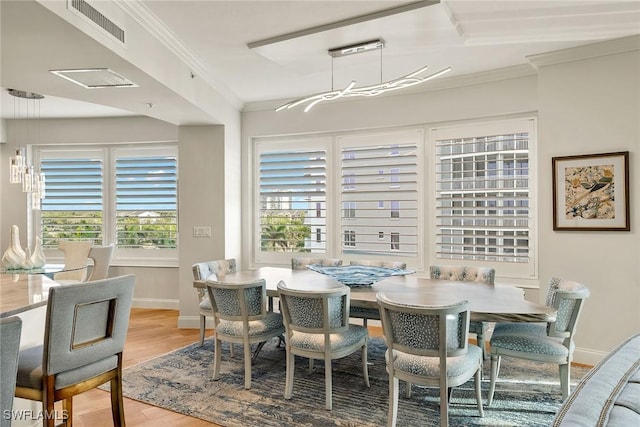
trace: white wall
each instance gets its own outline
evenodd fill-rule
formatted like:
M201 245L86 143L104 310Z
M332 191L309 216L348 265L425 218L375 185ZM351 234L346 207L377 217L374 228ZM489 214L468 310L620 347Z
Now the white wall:
M246 211L251 210L251 152L250 141L251 137L363 129L416 124L427 125L527 113L538 116L537 168L534 172L538 180L538 218L539 258L538 275L541 288L539 292L528 290L527 297L543 302L548 278L555 276L583 282L590 287L592 294L586 305L577 334L575 361L594 364L606 352L640 328L640 241L638 237L640 186L633 186L638 180L638 157L640 140L640 55L638 51L620 53L615 47L598 50L600 57L587 60L547 66L539 70L539 75L524 76L498 81L471 79L465 87L439 89L421 93L369 99L362 101L318 105L309 113L293 110L276 113L272 110L247 111L243 115L243 156L248 173L243 175L243 194ZM553 232L551 212L551 156L605 152L629 149L631 153L631 193L632 231L615 233ZM250 220L245 214L244 230L251 230ZM249 259L250 253L245 250L244 257Z
M582 282L590 288L591 296L586 302L579 325L576 342L576 358L591 364L625 338L640 331L640 202L640 72L640 50L630 52L541 66L539 73L539 133L540 149L539 186L542 196L540 202L540 274L542 278L559 276ZM551 169L553 156L630 151L630 196L631 232L598 232L553 231L552 224Z

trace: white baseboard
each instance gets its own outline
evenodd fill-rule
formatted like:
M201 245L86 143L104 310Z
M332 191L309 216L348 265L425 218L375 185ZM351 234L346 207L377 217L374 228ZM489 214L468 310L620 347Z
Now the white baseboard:
M199 329L200 321L200 316L178 316L178 329ZM207 317L206 324L206 329L214 329L214 323L212 318Z
M138 308L147 308L166 309L179 310L179 300L169 299L163 299L141 298L133 298L133 307Z
M602 351L596 350L577 347L574 349L573 362L574 362L592 366L596 364L605 357L609 353Z

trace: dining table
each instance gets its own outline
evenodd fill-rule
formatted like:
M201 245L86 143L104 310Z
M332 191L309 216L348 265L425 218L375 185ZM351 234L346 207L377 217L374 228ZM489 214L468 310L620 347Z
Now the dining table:
M470 301L470 320L475 321L500 322L549 322L555 320L556 310L546 305L525 300L523 289L511 284L498 284L490 285L482 283L433 279L416 274L391 275L367 286L350 287L350 306L374 309L378 308L376 294L381 291L391 300L402 304L431 306L452 304L462 300ZM272 299L278 297L277 284L283 280L289 288L308 291L337 288L345 285L332 276L308 269L298 270L282 267L259 267L218 276L215 280L239 284L264 279L266 284L266 292L269 299L269 308L273 309ZM206 288L206 280L193 281L193 287Z

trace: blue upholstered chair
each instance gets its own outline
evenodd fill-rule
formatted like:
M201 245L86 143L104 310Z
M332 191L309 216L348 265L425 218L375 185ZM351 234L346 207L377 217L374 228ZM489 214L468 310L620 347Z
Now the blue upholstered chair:
M192 267L194 281L201 282L199 287L196 287L198 298L200 322L199 321L200 333L200 346L204 344L206 325L206 316L213 317L213 311L206 287L205 281L209 279L217 280L218 276L237 272L236 259L223 259L210 261L194 263Z
M5 414L10 414L13 406L18 360L22 323L21 318L14 316L0 319L0 376L1 380L0 389L0 427L11 427L11 417Z
M407 267L406 263L402 262L394 261L368 260L354 260L350 261L350 265L369 266L389 268L406 269ZM362 319L363 324L366 328L368 319L380 320L379 310L363 307L352 307L350 311L350 318L358 318Z
M135 276L128 275L96 281L50 288L47 307L44 340L43 345L20 351L15 396L21 398L42 401L43 410L50 414L54 413L54 403L62 400L68 423L64 425L72 425L72 397L110 381L112 415L114 426L125 426L125 418L122 391L122 361L135 283ZM54 417L43 417L44 427L54 427Z
M371 266L378 267L391 268L406 269L407 267L406 263L397 261L370 260L352 260L349 265Z
M435 279L482 283L494 286L495 281L495 269L487 267L475 267L452 265L434 265L430 267L430 278ZM483 322L471 321L469 328L469 333L475 334L478 346L482 349L483 359L488 359L488 354L486 350L485 337L488 327L488 322Z
M550 281L546 304L557 310L556 321L548 323L497 323L490 341L491 351L491 378L488 405L492 402L502 356L518 358L542 362L555 363L559 365L560 380L563 400L569 396L570 372L570 367L575 346L574 341L574 335L579 317L584 301L590 294L588 288L581 284L575 282L554 278Z
M304 270L309 265L334 266L341 266L343 262L341 259L333 259L311 258L299 257L295 257L291 259L291 266L292 270Z
M284 328L281 314L266 310L266 284L264 278L242 284L231 284L223 281L223 276L216 280L208 279L206 282L210 300L212 304L215 325L214 368L213 379L218 381L221 362L221 341L243 344L245 376L244 389L251 389L251 369L252 359L256 357L266 341L272 338L281 336L284 332ZM251 351L251 344L258 344L252 358Z
M449 390L468 381L471 377L475 377L475 386L477 405L480 416L483 416L481 392L482 353L479 347L468 343L469 304L466 300L447 306L420 306L396 303L381 291L377 296L385 341L388 347L386 356L389 379L389 410L388 427L396 426L398 408L399 380L407 381L407 396L410 397L411 383L428 386L436 386L440 388L440 426L448 426Z
M285 344L286 350L286 372L285 399L291 399L293 392L295 357L297 355L313 360L317 359L324 360L325 376L325 408L332 410L332 360L347 356L360 349L361 353L363 376L367 387L369 387L367 356L368 333L365 327L349 324L349 301L350 289L346 286L329 290L308 291L292 290L282 281L277 285L286 332Z

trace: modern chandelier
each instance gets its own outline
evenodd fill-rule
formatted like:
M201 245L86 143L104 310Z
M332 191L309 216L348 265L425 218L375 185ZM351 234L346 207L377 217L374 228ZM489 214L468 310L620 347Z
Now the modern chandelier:
M339 90L333 90L329 91L312 95L291 101L276 108L276 112L296 107L305 104L304 112L308 112L316 105L322 102L333 101L341 98L358 96L369 97L376 96L391 91L403 89L426 82L449 72L453 68L449 67L445 68L433 74L424 75L429 67L425 66L407 75L385 82L378 84L360 87L355 87L357 81L353 80L344 88ZM376 50L382 51L384 45L384 41L380 39L376 39L361 43L327 50L332 59L332 81L333 79L333 58ZM382 74L382 52L380 58L380 66Z
M9 182L13 184L22 184L22 191L28 194L30 206L33 210L41 210L41 201L45 196L45 174L35 169L33 165L27 160L26 149L23 147L16 147L14 154L9 159L10 163L9 168ZM35 93L12 89L8 89L9 94L14 95L14 119L12 127L13 131L13 142L17 141L19 131L16 120L18 117L22 101L25 100L26 110L26 124L23 129L24 133L24 139L28 141L30 139L37 143L39 129L32 129L31 122L37 117L39 119L40 101L45 96ZM30 109L32 117L29 119Z

